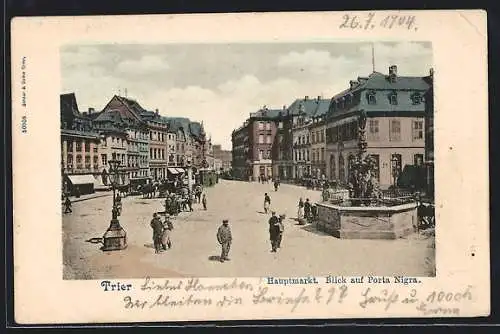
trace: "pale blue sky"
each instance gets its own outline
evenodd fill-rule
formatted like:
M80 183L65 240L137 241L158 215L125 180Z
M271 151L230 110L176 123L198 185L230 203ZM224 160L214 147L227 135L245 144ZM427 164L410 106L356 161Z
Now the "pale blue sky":
M230 136L232 130L240 125L250 113L265 105L271 108L280 108L291 103L297 98L307 95L328 98L346 88L352 79L370 74L372 70L371 43L264 43L260 44L202 44L192 45L178 44L156 45L85 45L66 46L61 49L62 83L62 93L75 92L81 111L85 111L89 106L101 110L113 95L127 88L128 97L136 99L143 107L150 110L159 109L161 114L168 116L185 116L197 120L204 120L207 132L211 134L213 141L227 149L231 149ZM389 65L396 64L400 75L427 75L432 64L432 51L430 43L418 42L375 43L375 70L386 74Z

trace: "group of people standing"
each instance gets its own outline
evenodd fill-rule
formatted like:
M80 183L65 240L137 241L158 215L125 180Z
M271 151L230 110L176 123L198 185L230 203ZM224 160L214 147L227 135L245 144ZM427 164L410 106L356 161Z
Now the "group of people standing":
M153 239L155 251L157 254L172 247L171 232L173 229L173 225L171 221L171 217L176 215L182 211L193 211L193 204L194 202L203 204L203 210L207 210L207 198L205 193L203 193L201 187L195 186L194 190L192 191L187 190L184 196L172 193L167 195L165 201L165 219L162 223L158 213L154 213L150 225L153 231Z
M150 225L153 230L153 241L156 255L165 250L172 248L172 243L170 234L174 228L173 224L169 218L168 213L165 217L165 220L162 222L157 213L154 213Z
M298 208L297 219L300 225L305 225L306 223L310 223L317 215L317 210L316 206L311 204L308 197L305 202L304 202L302 198L299 199Z

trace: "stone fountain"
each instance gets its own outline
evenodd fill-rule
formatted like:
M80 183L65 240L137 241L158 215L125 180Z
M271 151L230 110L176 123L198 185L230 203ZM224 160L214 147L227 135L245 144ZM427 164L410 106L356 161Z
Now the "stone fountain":
M324 190L323 195L323 202L316 203L317 209L317 217L316 224L317 228L331 234L336 237L346 239L394 239L405 236L414 232L417 225L417 204L415 200L383 199L376 176L377 170L377 164L366 152L367 144L365 135L366 119L366 114L362 111L359 117L359 151L355 161L350 167L350 181L348 189Z

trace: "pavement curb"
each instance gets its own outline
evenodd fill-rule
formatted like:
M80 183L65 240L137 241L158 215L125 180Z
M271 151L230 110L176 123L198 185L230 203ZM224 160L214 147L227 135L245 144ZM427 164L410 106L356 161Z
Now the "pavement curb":
M97 198L109 196L112 196L112 194L100 194L102 195L98 195L90 197L77 199L71 200L71 204L72 203L80 202Z

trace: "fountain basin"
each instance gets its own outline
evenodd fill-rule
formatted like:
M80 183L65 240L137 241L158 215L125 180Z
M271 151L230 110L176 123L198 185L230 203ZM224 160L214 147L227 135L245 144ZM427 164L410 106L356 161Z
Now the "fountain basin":
M327 203L316 203L318 217L315 224L317 228L338 238L345 239L396 239L414 233L417 225L417 204L413 202L411 203L387 206L345 206Z

